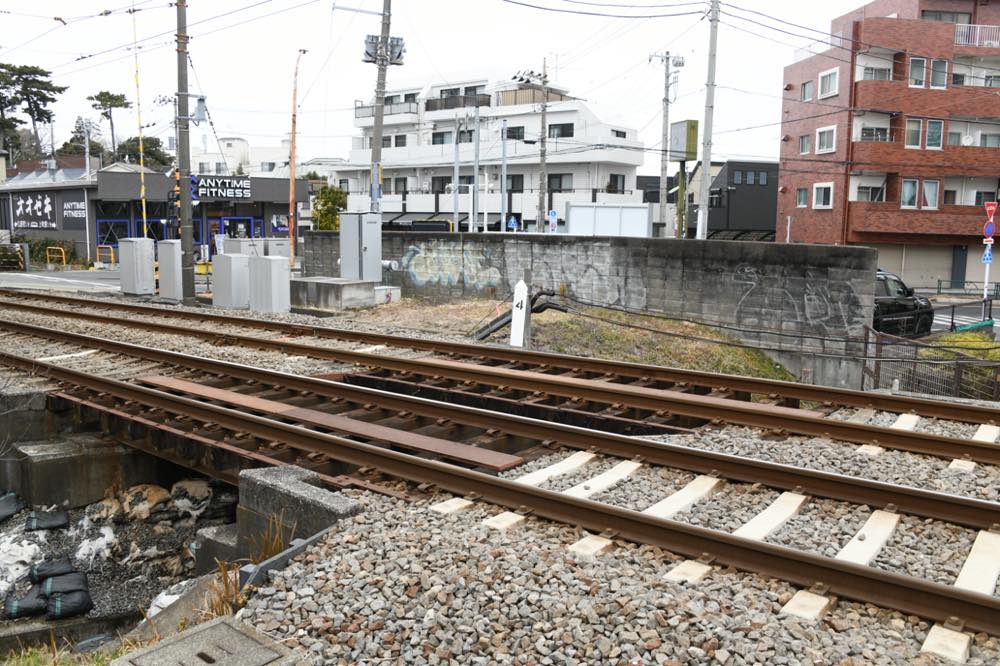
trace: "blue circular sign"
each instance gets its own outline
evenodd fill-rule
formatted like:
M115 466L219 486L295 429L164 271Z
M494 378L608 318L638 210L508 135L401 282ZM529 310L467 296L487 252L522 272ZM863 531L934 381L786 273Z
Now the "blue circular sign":
M989 238L993 236L995 231L995 227L994 222L990 221L985 223L983 229L983 233L984 237Z

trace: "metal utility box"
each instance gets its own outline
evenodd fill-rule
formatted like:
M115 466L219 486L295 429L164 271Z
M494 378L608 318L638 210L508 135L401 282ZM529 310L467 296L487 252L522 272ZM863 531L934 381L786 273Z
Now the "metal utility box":
M228 254L215 255L213 262L213 306L236 309L244 309L249 307L249 274L248 263L249 257L241 254Z
M223 242L224 254L239 254L249 256L266 256L264 239L260 238L227 238Z
M253 256L248 258L249 278L249 306L252 311L260 312L281 313L290 312L290 270L288 259L283 257L265 257Z
M163 299L179 302L183 299L182 276L182 252L180 240L166 240L158 242L159 272L159 296Z
M289 239L285 238L269 238L265 240L266 246L266 256L270 256L291 257L291 243Z
M120 287L123 293L127 295L152 295L155 289L154 276L154 241L150 238L127 238L119 240Z
M341 278L368 281L382 283L382 224L381 215L376 213L342 213L340 221L340 258Z

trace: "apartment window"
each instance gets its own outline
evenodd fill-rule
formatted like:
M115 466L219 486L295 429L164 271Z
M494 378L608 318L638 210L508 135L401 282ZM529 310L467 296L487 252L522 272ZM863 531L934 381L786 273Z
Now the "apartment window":
M612 129L612 135L616 138L624 139L627 137L627 133L624 131L620 130Z
M464 91L464 95L469 96L474 96L483 93L485 89L485 85L478 85L474 86L469 86L465 87Z
M980 137L980 146L994 148L1000 147L1000 134L991 134L983 133Z
M984 78L984 86L990 88L1000 88L1000 76L992 75L986 75Z
M964 86L966 83L966 74L962 73L957 73L953 72L951 78L953 86Z
M836 150L836 126L829 126L831 127L819 128L816 132L816 154L831 153Z
M767 185L767 172L762 171L758 173L758 184L762 186Z
M933 60L931 64L931 74L930 87L933 88L943 89L947 87L948 67L948 62L945 60Z
M396 194L404 194L407 190L407 177L394 178L394 187Z
M524 192L524 176L521 174L507 175L507 190L510 192Z
M891 68L875 67L865 66L863 72L863 80L891 80Z
M813 186L813 209L832 209L833 186L833 182L828 183L818 183Z
M215 162L215 174L220 175L227 173L228 170L225 162Z
M926 64L927 62L925 58L910 58L910 66L909 87L924 87L926 82Z
M525 134L523 126L513 126L515 127L508 126L506 132L506 138L514 140L524 140Z
M873 142L885 142L889 141L889 129L880 127L866 127L861 129L860 141Z
M260 170L264 172L270 172L274 170L276 166L276 162L260 162Z
M459 130L459 136L458 134L459 143L470 143L474 142L475 136L475 130L469 129L471 130Z
M808 208L808 188L798 188L796 191L796 206L799 208Z
M923 207L929 209L937 209L938 207L939 181L935 180L923 180Z
M205 162L198 162L198 173L205 174L209 173L209 163Z
M431 189L433 193L444 193L449 185L450 185L452 180L451 176L432 176Z
M617 193L625 193L625 176L621 174L610 174L608 188L608 192Z
M552 192L569 192L573 190L573 179L572 174L549 174L547 180L548 190Z
M413 103L417 102L417 98L418 94L416 93L408 93L404 95L404 103Z
M740 170L734 170L733 175L733 185L741 185L743 181L743 172Z
M754 185L756 182L756 172L752 171L746 171L746 185Z
M349 179L338 179L338 187L345 192L349 191Z
M971 14L962 12L941 11L935 10L923 10L920 17L924 20L964 24L971 24Z
M394 138L394 143L395 147L405 147L407 144L407 137L404 133L404 135L396 135Z
M435 145L445 144L449 144L453 143L452 132L434 132L432 135L432 144Z
M813 98L813 89L814 85L812 81L807 81L801 84L800 96L800 100L804 102L811 101Z
M927 120L926 149L941 149L943 146L943 141L944 121L940 120Z
M962 136L961 132L953 131L949 131L947 134L947 141L948 145L956 146L961 145L962 141Z
M459 176L459 184L463 186L473 186L475 183L475 177L472 175L468 175L464 176Z
M396 104L400 102L400 97L397 93L397 95L388 95L384 97L384 105L389 106L387 105Z
M946 189L943 193L943 205L956 205L957 201L957 190L950 190Z
M382 184L382 194L389 195L393 194L393 184L391 178L386 178Z
M553 124L548 126L548 138L566 138L574 136L574 127L573 123L565 123L561 124Z
M885 190L884 186L870 186L858 185L858 191L857 200L863 202L885 202Z
M442 89L439 94L441 98L445 98L460 96L461 88L449 88L447 89Z
M901 208L916 208L917 204L918 180L914 179L905 179L902 181L901 202Z
M799 154L808 154L811 149L811 135L801 135L798 140L799 150Z
M818 98L820 99L837 95L839 91L839 69L832 69L820 73L819 78L819 93Z
M710 190L709 203L709 208L722 208L722 199L721 192L718 188Z
M909 119L906 121L905 144L905 148L915 148L919 149L921 146L922 120L918 119Z
M384 135L381 140L383 148L388 148L392 147L392 136L388 135Z
M996 201L997 199L996 192L992 191L977 191L975 197L975 206L983 206L987 202Z

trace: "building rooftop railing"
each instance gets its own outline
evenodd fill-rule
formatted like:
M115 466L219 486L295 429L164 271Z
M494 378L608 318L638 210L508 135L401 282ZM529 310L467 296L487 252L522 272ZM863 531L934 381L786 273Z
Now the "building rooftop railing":
M429 112L434 111L455 109L473 107L490 106L492 97L488 94L478 94L476 95L457 95L433 99L428 99L425 103L425 110Z
M967 46L993 48L1000 48L1000 25L982 25L956 24L955 29L955 44L961 46Z
M409 113L418 113L418 103L414 102L403 102L401 103L386 104L384 107L384 115L391 115ZM374 117L375 105L355 105L355 118L359 118Z

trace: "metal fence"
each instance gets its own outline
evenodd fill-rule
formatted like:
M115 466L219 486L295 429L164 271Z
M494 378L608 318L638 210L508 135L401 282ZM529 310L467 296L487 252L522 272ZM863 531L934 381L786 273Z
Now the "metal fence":
M889 389L935 395L984 400L1000 400L1000 361L989 361L970 356L959 350L943 348L879 332L866 326L865 337L865 364L862 374L862 390Z
M974 281L955 281L938 279L937 284L937 294L949 293L967 295L981 295L983 291L983 283ZM990 290L990 297L1000 299L1000 282L993 284Z

